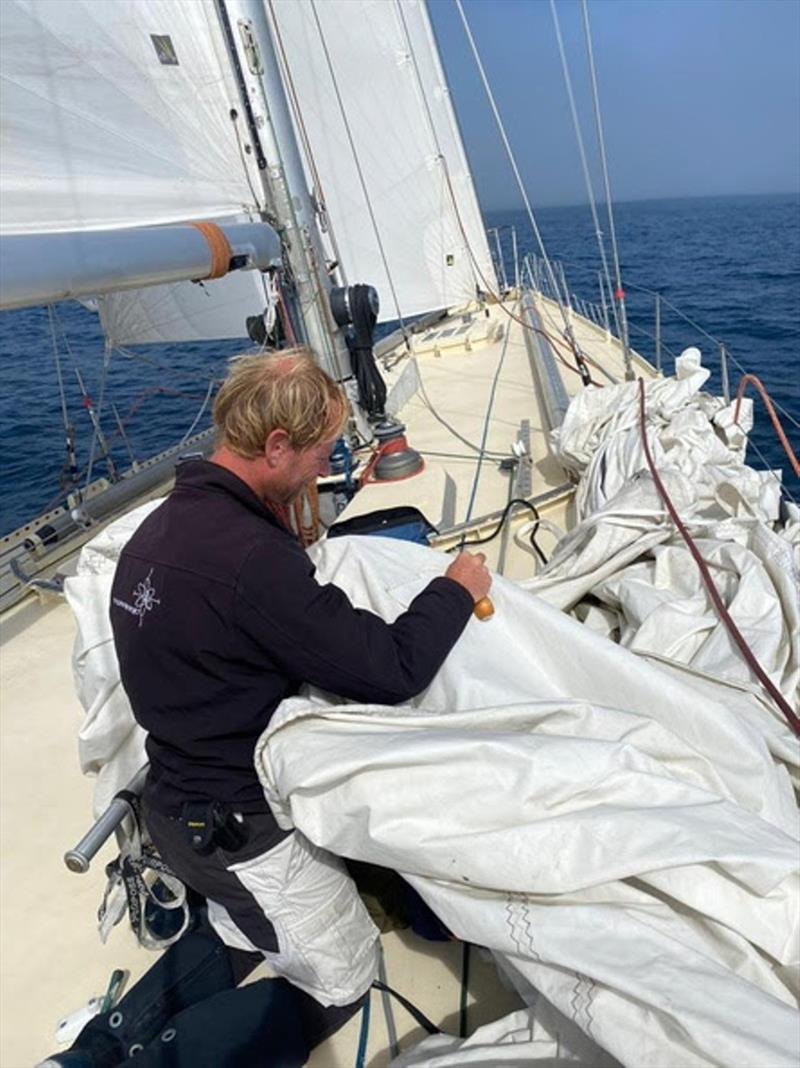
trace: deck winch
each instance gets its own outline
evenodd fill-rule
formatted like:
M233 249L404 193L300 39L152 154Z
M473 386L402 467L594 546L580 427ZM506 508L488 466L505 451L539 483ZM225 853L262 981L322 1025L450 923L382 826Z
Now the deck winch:
M378 445L375 462L371 472L373 478L378 481L389 481L407 478L417 474L424 466L424 461L419 452L409 446L405 434L405 425L390 418L385 418L374 429Z

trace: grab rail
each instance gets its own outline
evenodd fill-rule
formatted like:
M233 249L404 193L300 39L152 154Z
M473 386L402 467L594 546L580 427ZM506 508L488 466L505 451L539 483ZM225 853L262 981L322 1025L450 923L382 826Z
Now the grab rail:
M116 832L122 822L128 817L133 815L133 808L128 797L132 794L139 797L143 789L149 765L145 764L124 789L116 794L106 809L74 848L65 852L64 861L70 871L81 874L86 873L89 869L91 861L112 834Z

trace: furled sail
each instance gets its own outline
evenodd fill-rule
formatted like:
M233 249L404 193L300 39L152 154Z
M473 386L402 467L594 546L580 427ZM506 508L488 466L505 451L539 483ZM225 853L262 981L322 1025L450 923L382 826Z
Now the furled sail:
M279 46L285 52L290 97L294 91L339 253L350 282L370 282L381 294L381 321L394 320L465 301L495 279L476 196L425 5L421 0L264 0L274 17Z

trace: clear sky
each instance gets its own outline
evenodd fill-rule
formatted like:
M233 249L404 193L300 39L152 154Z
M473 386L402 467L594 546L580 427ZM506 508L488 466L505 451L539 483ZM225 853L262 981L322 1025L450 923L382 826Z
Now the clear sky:
M614 200L730 194L800 192L800 0L589 0L589 14ZM533 205L573 204L587 201L564 83L549 0L462 0ZM509 167L501 160L502 146L453 0L429 0L429 8L480 198L485 208L519 207L520 201ZM597 159L597 154L579 0L556 0L589 158Z

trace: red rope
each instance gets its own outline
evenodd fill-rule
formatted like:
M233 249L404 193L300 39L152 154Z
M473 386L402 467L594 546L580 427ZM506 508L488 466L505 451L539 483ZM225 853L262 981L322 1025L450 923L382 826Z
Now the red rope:
M650 450L646 431L645 414L645 395L644 380L638 379L640 428L645 454L650 471L659 494L671 517L699 568L703 581L720 618L751 669L785 717L796 734L800 737L800 721L761 666L728 612L716 587L707 565L703 559L695 543L679 516L662 482L655 465Z
M756 386L763 400L777 435L788 457L796 476L800 477L800 465L791 447L766 389L758 377L748 373L741 377L737 393L734 415L734 423L738 425L741 402L747 385L750 381Z

